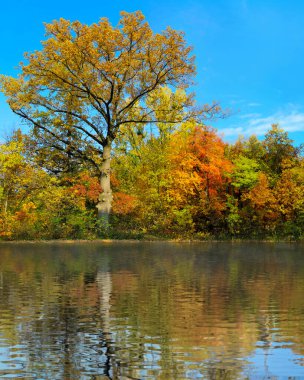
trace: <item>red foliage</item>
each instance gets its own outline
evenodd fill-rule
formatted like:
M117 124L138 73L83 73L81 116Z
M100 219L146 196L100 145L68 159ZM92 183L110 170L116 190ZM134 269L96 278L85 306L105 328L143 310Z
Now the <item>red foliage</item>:
M136 205L136 199L135 197L122 192L116 192L118 193L114 193L113 200L113 211L114 213L123 215L130 214L134 209Z
M71 190L78 196L82 197L91 202L92 202L96 203L100 194L102 190L102 189L97 178L96 177L92 177L87 173L82 173L77 179L75 184L71 187Z

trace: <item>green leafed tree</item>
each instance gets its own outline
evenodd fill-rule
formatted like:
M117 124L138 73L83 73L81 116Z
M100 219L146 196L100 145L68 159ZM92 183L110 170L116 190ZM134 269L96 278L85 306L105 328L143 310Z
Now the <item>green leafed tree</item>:
M264 146L266 150L266 155L265 160L270 172L276 176L278 176L282 173L284 161L293 161L297 159L299 153L299 149L295 148L293 144L293 140L290 139L287 132L280 128L277 124L273 124L270 130L266 133L264 142Z
M235 188L243 190L252 188L256 184L258 180L259 170L260 170L259 165L254 159L247 158L246 156L241 155L236 159L234 161L234 168L231 174L232 184Z

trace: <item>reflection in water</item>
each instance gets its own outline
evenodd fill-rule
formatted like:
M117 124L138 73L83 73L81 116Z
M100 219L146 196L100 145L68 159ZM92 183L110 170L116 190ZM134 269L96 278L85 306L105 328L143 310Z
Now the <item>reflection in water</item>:
M274 378L281 376L300 376L304 374L304 267L303 246L283 244L209 244L129 243L107 244L0 244L0 378L54 379L227 379Z

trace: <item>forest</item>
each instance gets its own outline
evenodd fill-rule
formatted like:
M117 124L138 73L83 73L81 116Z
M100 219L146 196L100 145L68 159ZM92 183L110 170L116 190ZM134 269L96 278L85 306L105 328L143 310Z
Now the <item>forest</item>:
M113 190L113 206L108 225L97 216L96 205L101 189L97 174L90 166L81 165L55 153L51 155L37 148L37 141L30 135L17 131L4 143L0 144L0 166L1 170L0 187L1 212L0 217L0 235L2 240L27 239L92 239L100 237L107 238L182 238L191 239L268 238L301 239L304 231L304 162L300 148L295 148L287 133L274 124L262 140L252 135L248 139L240 138L234 143L225 143L214 129L203 125L198 126L190 123L183 123L173 128L165 128L161 124L154 135L133 127L125 131L124 138L117 142L112 160L111 182Z
M304 164L301 145L297 148L286 132L277 124L271 125L262 140L253 135L248 138L241 137L234 143L224 142L221 135L210 126L215 118L227 116L217 103L197 105L194 94L190 92L196 72L192 50L187 44L182 33L169 28L159 34L153 32L141 12L130 13L122 12L119 24L114 28L106 18L91 26L62 19L45 25L47 38L40 51L25 55L27 62L21 64L18 78L0 75L0 89L4 94L10 107L25 123L27 127L17 130L0 145L0 237L7 240L24 239L166 238L179 239L302 239L304 231Z

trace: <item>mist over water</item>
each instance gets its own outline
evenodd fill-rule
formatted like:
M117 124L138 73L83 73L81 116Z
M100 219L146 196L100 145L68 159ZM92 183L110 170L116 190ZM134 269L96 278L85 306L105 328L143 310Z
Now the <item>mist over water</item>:
M119 242L115 243L35 244L0 244L0 378L55 379L228 379L284 378L304 375L304 247L300 244L241 243L166 243Z

